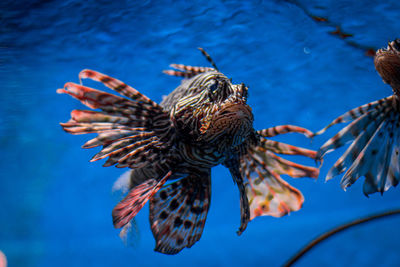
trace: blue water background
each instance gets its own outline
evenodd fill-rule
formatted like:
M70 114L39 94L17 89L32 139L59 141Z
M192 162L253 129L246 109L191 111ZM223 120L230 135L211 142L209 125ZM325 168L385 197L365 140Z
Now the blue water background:
M381 48L400 34L400 2L396 0L384 1L344 1L340 0L308 1L1 1L0 7L0 248L7 256L10 266L279 266L315 236L340 224L373 213L400 207L399 188L391 189L383 195L375 194L367 198L362 193L362 179L345 192L339 186L340 177L325 183L324 178L329 168L344 150L337 151L326 156L319 180L283 178L302 191L306 199L303 209L283 218L260 217L251 222L241 237L236 235L240 220L239 193L226 169L219 166L212 170L212 202L203 235L199 242L175 256L166 256L153 251L154 241L149 227L147 206L136 216L140 234L133 247L125 247L112 225L111 210L121 197L110 193L113 182L125 171L113 167L103 168L99 162L88 163L97 150L84 150L79 147L90 137L65 134L57 123L68 121L70 110L84 107L67 95L57 95L55 91L69 81L78 82L78 72L85 68L97 70L122 80L158 102L179 84L179 79L161 74L171 62L192 65L209 65L196 48L203 47L211 54L221 71L238 83L244 82L251 88L249 101L255 116L255 128L260 129L282 124L297 124L316 131L347 110L391 94L390 88L384 84L374 69L372 58L365 55L365 48ZM400 266L400 217L394 217L361 226L340 234L324 243L302 259L297 266ZM277 139L283 141L316 149L340 127L336 127L322 137L318 137L311 143L304 136L291 134ZM354 36L343 39L331 33L337 25ZM317 22L312 15L328 18L329 22ZM103 88L100 84L84 81L88 85ZM302 163L315 164L310 160L297 159Z

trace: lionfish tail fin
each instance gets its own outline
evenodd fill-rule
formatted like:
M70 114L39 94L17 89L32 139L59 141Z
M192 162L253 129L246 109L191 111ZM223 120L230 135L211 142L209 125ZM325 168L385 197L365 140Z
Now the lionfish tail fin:
M165 176L158 180L156 179L149 179L145 182L131 189L124 199L119 202L114 208L112 212L113 223L115 228L121 228L126 226L132 220L145 204L148 200L152 198L155 193L160 189L172 174L171 170ZM126 230L124 227L123 231Z
M116 164L117 167L127 167L136 168L161 160L170 143L172 129L169 114L162 109L159 105L140 93L135 89L116 79L92 70L83 70L79 75L80 79L88 78L101 82L106 86L122 95L122 97L70 82L66 84L63 89L58 89L57 92L69 94L91 109L97 109L101 111L83 110L72 110L70 121L61 124L64 130L72 134L81 134L96 133L99 135L84 144L83 148L103 147L101 151L94 156L91 161L94 161L109 157L104 166L110 166Z
M150 218L151 228L156 241L155 251L167 254L175 254L187 247L189 248L201 238L206 218L210 204L211 190L210 169L202 174L193 174L165 186L154 195L150 202Z
M360 177L364 176L365 180L363 190L365 195L377 192L382 193L387 190L392 186L396 186L400 179L400 163L399 159L400 141L400 114L398 108L398 101L396 97L392 96L368 104L353 110L361 110L364 112L359 112L359 116L354 116L353 121L328 140L318 151L318 157L322 158L325 154L349 143L350 145L339 159L335 163L329 171L326 178L328 180L345 172L342 178L341 183L342 188L345 189L353 184Z
M264 137L271 137L282 134L293 132L301 133L308 137L312 137L312 132L304 128L291 125L282 125L258 131L256 132L261 136L259 143L255 145L249 150L250 154L254 160L266 166L279 175L285 174L294 178L301 177L305 177L318 178L319 172L317 168L306 166L292 162L277 155L298 155L307 157L316 160L318 159L318 155L316 151L268 139Z

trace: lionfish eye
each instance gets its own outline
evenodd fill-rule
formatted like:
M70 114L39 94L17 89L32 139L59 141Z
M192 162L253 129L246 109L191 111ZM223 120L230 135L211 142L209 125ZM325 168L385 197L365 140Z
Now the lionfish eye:
M229 86L230 86L228 81L224 79L220 79L216 78L217 79L214 79L212 84L209 85L208 90L209 97L214 101L218 99L221 100L221 99L225 99L229 93Z
M394 44L394 48L399 51L400 51L400 39L398 38L392 43Z
M242 84L241 82L241 91L242 95L244 98L248 98L248 89L243 82Z
M217 80L213 80L213 83L209 86L208 90L209 88L209 92L213 94L216 93L217 89L218 91L218 86L219 82Z

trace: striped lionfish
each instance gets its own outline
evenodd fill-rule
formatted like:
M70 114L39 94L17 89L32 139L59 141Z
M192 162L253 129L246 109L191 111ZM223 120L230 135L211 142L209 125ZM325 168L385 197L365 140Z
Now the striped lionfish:
M267 215L278 217L301 208L303 201L302 193L281 179L280 174L286 174L295 177L310 177L317 178L319 172L317 168L300 165L281 158L276 154L301 155L315 159L317 153L314 151L267 139L276 135L292 132L299 132L309 137L313 134L306 129L291 125L278 126L258 131L253 130L253 113L247 103L248 89L244 84L232 84L231 80L220 72L208 54L200 48L213 67L198 67L175 64L170 65L176 70L163 71L167 74L183 78L182 83L158 104L121 81L92 70L82 70L79 75L80 79L88 78L102 83L123 96L118 96L70 82L56 92L69 94L91 109L97 109L101 111L79 110L72 110L70 121L61 124L65 131L72 134L98 133L97 137L84 144L83 148L102 146L102 150L93 157L91 162L109 157L103 166L130 167L130 178L126 180L124 186L129 192L113 210L112 215L115 228L122 228L121 235L125 235L131 225L131 221L149 199L151 229L156 240L155 251L167 254L176 254L184 248L192 246L201 236L210 204L211 188L210 176L212 167L222 164L228 168L240 192L241 224L238 231L239 236L245 229L249 221L258 216Z
M318 159L320 159L327 153L344 145L349 141L351 144L330 170L327 175L326 181L346 171L341 180L341 185L344 190L350 186L360 177L365 176L365 181L363 187L363 191L366 196L373 193L378 192L382 194L392 186L396 186L400 179L400 161L399 156L400 134L399 128L400 124L400 107L399 103L400 91L400 38L394 41L389 43L387 49L379 49L376 53L374 60L375 67L385 83L389 84L392 88L394 94L388 97L361 106L349 111L335 119L326 127L316 134L321 134L333 125L343 122L351 122L323 145L318 152Z

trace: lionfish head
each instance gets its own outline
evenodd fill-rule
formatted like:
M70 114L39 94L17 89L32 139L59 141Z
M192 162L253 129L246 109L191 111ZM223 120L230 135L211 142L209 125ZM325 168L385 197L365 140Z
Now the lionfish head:
M396 95L400 95L400 39L396 39L395 41L389 42L387 48L379 49L376 53L374 60L375 67L385 83L389 84L392 88Z
M195 76L188 86L185 96L178 101L174 108L173 115L176 127L183 138L187 138L195 142L205 142L218 145L225 144L229 146L236 146L242 143L249 135L253 129L253 116L250 108L247 104L248 88L243 84L232 84L231 80L221 73L216 71L211 71Z

